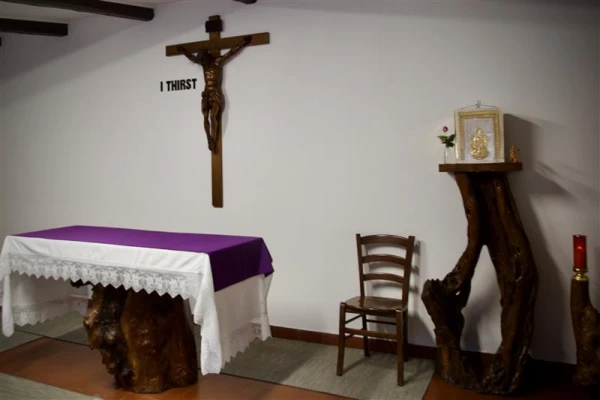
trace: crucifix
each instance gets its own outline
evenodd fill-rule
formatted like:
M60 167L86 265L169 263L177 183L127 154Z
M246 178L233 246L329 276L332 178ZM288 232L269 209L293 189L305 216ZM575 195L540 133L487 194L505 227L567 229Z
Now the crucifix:
M166 57L183 55L192 62L202 67L205 85L202 95L201 111L204 117L204 128L212 160L212 198L213 206L217 208L223 208L222 142L222 126L221 121L225 103L224 96L222 91L223 71L225 64L247 46L264 45L270 43L270 36L268 32L233 37L221 38L220 34L223 30L223 22L219 16L210 16L204 27L209 36L209 40L172 45L166 47ZM221 50L230 49L226 54L221 55Z

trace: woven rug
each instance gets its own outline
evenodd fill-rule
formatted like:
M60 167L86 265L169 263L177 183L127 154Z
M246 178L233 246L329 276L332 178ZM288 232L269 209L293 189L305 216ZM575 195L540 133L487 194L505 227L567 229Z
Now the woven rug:
M418 359L411 359L405 363L405 386L399 387L396 383L396 358L395 354L379 353L372 353L370 357L364 357L362 350L346 348L344 375L340 377L336 376L337 347L333 346L275 338L270 338L264 342L257 340L244 352L239 354L224 367L221 373L275 383L362 400L422 400L434 372L434 360ZM20 342L34 340L40 335L79 344L87 345L87 336L82 326L82 318L77 312L56 319L32 326L18 327L19 335L26 335L15 341Z
M15 331L11 337L6 337L0 332L0 352L10 349L40 338L41 336L19 331Z
M40 323L33 325L26 325L21 327L15 326L15 333L30 335L37 337L45 337L62 340L73 343L88 345L88 339L87 334L83 326L83 316L77 312L74 312Z
M0 399L5 400L101 400L101 397L94 397L66 390L21 378L0 373Z
M362 350L346 348L344 375L340 377L336 375L337 347L299 341L274 338L270 338L263 342L256 341L243 353L238 355L222 369L222 373L281 384L363 400L384 400L388 399L419 400L423 398L434 372L434 364L432 360L412 359L405 363L405 386L397 386L396 359L395 354L379 353L372 353L370 357L364 357Z

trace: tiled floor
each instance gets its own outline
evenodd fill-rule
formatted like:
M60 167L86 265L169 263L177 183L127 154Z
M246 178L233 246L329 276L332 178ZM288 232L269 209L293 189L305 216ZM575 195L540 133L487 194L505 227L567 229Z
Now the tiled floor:
M200 376L198 384L186 388L172 389L160 394L140 395L115 389L112 376L108 374L102 364L99 353L81 345L43 338L0 353L0 372L62 388L91 395L97 395L106 400L172 400L176 399L229 400L341 400L345 398L281 385L224 375L214 375ZM568 377L553 375L554 371L540 371L537 379L528 386L526 394L511 399L536 400L576 400L591 399L594 397L579 392L569 384ZM435 375L423 400L506 400L507 397L484 395L450 386Z

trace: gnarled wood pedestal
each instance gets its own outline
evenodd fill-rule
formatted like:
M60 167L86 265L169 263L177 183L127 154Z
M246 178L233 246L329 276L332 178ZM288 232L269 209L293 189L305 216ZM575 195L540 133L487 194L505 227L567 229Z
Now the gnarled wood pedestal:
M429 280L425 282L422 299L435 325L436 342L438 347L436 370L446 382L483 393L508 394L513 393L520 387L533 333L534 312L538 277L535 264L521 219L506 176L507 172L522 170L522 163L502 164L440 164L440 172L453 172L462 197L468 223L468 245L455 267L443 280ZM494 265L501 296L501 330L502 342L487 371L479 371L470 364L460 346L461 336L465 321L461 311L466 306L471 288L471 282L483 245L488 247L489 253Z
M109 372L114 375L118 386L126 390L138 393L160 393L172 387L188 386L197 382L198 372L196 348L193 334L187 321L181 297L172 298L167 294L160 296L155 293L149 294L143 291L138 292L107 286L95 285L93 291L93 296L89 302L87 314L84 318L84 325L89 337L90 347L101 352L103 362Z
M596 393L600 391L600 313L595 309L591 303L589 295L589 280L585 273L577 271L577 275L573 277L571 284L571 314L574 334L576 343L577 359L576 369L573 378L574 383L578 386L584 388L594 390Z

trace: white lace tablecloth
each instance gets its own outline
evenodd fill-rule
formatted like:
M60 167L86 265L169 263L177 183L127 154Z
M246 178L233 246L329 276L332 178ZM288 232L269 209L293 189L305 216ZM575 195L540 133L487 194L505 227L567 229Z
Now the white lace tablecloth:
M70 281L80 281L135 290L155 291L161 295L166 293L173 297L179 295L188 301L189 308L196 333L200 366L203 374L216 373L238 352L243 351L255 339L264 340L271 336L266 301L272 276L258 275L215 292L213 282L210 258L207 254L190 252L26 237L7 236L0 254L0 279L3 283L2 310L2 333L6 336L12 336L15 325L34 324L75 311L85 314L91 292L87 286L76 288L71 286Z

